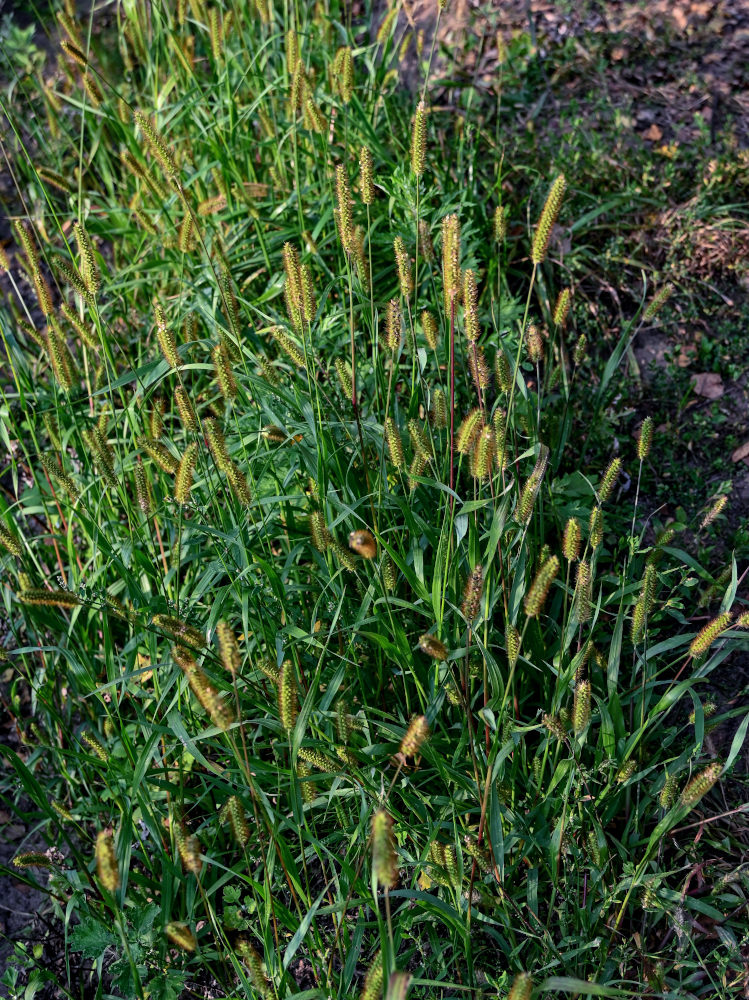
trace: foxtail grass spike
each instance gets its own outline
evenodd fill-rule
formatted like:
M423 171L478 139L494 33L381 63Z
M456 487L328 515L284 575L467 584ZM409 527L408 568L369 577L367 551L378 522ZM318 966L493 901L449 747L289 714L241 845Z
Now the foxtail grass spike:
M185 429L192 432L198 431L198 420L187 391L183 385L178 385L174 391L174 395L181 421Z
M156 324L157 337L160 348L163 355L168 364L173 368L178 369L181 363L174 334L168 326L165 312L163 308L159 303L155 303L154 308L154 313Z
M550 556L543 564L537 573L524 599L524 608L526 615L530 618L539 618L550 588L559 571L559 560L557 556Z
M591 548L595 550L600 546L603 540L604 528L602 511L600 507L595 507L591 512L589 524L589 536Z
M485 425L476 439L471 455L471 473L477 480L485 480L491 478L493 471L496 452L496 440L493 426Z
M680 805L692 809L700 800L715 784L721 776L723 769L722 763L714 762L704 769L687 784L680 798Z
M542 335L538 327L534 324L529 324L526 334L526 344L529 360L534 364L538 364L544 360L544 348Z
M640 429L637 448L639 462L644 461L647 457L651 448L653 433L653 418L648 415L643 422Z
M527 973L523 972L515 976L510 992L508 996L507 1000L531 1000L533 985L531 976Z
M114 846L113 834L108 831L101 831L97 834L95 852L98 877L104 887L108 892L113 893L120 887L120 878Z
M426 341L431 350L436 350L438 345L439 335L437 323L433 315L429 311L424 310L421 315L422 330Z
M401 342L401 335L402 323L400 307L397 299L391 299L388 303L386 311L385 338L384 337L386 347L393 353L399 352Z
M422 100L418 105L413 119L411 149L410 155L412 172L417 178L421 177L425 169L426 155L426 126L427 112L425 104Z
M508 662L511 669L515 666L519 657L521 646L521 637L517 628L511 624L507 624L505 632L505 639Z
M413 291L413 280L410 257L406 249L403 239L399 236L394 239L394 252L399 279L400 290L403 298L408 300Z
M212 360L217 383L223 398L228 401L235 399L238 393L238 386L232 368L228 352L223 341L212 350Z
M372 869L373 879L377 886L386 889L392 889L396 886L399 875L393 832L393 820L386 810L379 809L373 814L371 828L372 850Z
M445 644L432 634L428 633L421 636L419 640L419 648L428 656L436 660L443 661L447 660L449 652Z
M298 702L296 680L292 662L287 660L283 664L280 671L278 686L278 697L280 721L286 733L290 734L295 725L298 712Z
M351 198L348 179L345 166L340 163L336 168L336 181L335 185L336 191L339 236L344 252L349 255L353 255L354 248L353 229L353 221L351 209Z
M138 442L141 449L165 472L172 475L176 473L179 467L179 461L164 445L159 442L143 438Z
M419 752L429 735L429 726L425 716L421 715L413 718L410 723L400 745L400 752L405 757L415 757Z
M203 867L203 862L201 857L202 847L197 837L189 833L182 823L174 823L175 838L180 858L185 869L195 875L199 875Z
M476 618L479 613L484 581L483 566L479 563L469 575L465 586L462 606L461 610L467 621L471 622Z
M433 426L437 429L446 429L448 425L448 412L447 399L444 391L439 388L435 388L432 394L432 402L430 410L430 419Z
M719 497L711 507L702 520L699 526L699 530L702 530L712 524L723 511L727 505L728 497L724 495Z
M664 809L668 809L672 806L675 799L676 791L678 783L678 779L676 775L667 773L661 790L659 794L659 804Z
M602 505L608 501L621 471L622 463L619 457L613 459L605 471L600 483L598 492L599 504Z
M21 604L36 606L45 606L69 609L76 607L80 604L79 598L71 592L63 590L48 590L41 588L26 588L18 591L17 598Z
M483 420L480 408L475 408L468 413L459 426L456 437L456 449L460 454L467 455L471 453L474 447L475 443L483 428Z
M146 144L168 178L176 180L178 176L178 169L173 151L164 138L152 120L142 112L136 111L134 115L134 120L141 132Z
M475 387L481 398L484 392L488 389L490 377L489 367L486 361L483 348L473 343L469 346L468 355L468 363L470 374Z
M451 214L444 218L442 224L442 254L443 290L446 315L450 315L452 305L459 300L461 288L461 270L460 266L461 248L460 223L457 214Z
M581 624L590 620L592 610L591 606L592 596L592 573L590 563L586 560L582 560L578 563L576 583L576 607L578 622Z
M388 417L385 422L384 428L386 441L391 461L397 469L403 469L405 466L405 455L401 438L398 428L395 422L392 418Z
M185 675L187 679L191 689L217 729L227 731L235 721L232 708L223 698L221 694L210 681L204 671L197 664L190 652L183 647L177 646L172 651L173 658Z
M708 651L713 641L721 635L729 626L732 618L732 614L729 610L719 615L702 628L690 645L689 650L690 656L695 658L704 654Z
M216 627L216 631L218 639L220 657L225 670L231 674L236 675L240 668L241 662L241 656L239 646L235 634L229 625L224 621L219 621Z
M579 681L575 687L574 698L574 703L572 715L572 723L575 733L580 733L586 728L590 719L591 707L591 685L589 680L584 679Z
M501 244L505 241L507 234L507 225L508 211L505 206L499 205L495 208L493 219L493 235L496 242Z
M667 284L659 290L643 312L643 321L647 322L654 318L672 294L674 289L672 284Z
M359 161L360 169L360 193L362 201L365 205L371 205L374 201L375 194L374 185L374 171L373 160L371 152L367 146L361 146Z
M376 953L374 958L370 964L365 977L363 987L359 995L359 1000L382 1000L383 980L383 955L381 950Z
M546 256L552 230L560 212L562 201L566 186L566 180L563 174L560 174L553 183L544 205L536 228L531 251L531 260L535 266L542 263Z
M463 293L465 333L467 340L472 343L478 340L480 333L478 315L478 290L474 270L468 269L463 274Z
M180 461L175 475L174 494L176 502L183 505L188 503L193 484L194 472L198 454L198 446L196 442L191 442L185 450Z
M0 525L0 545L13 555L20 558L23 552L22 546L16 537L7 530L4 526Z
M187 924L179 922L171 922L166 925L165 932L169 940L176 946L182 950L191 953L195 951L197 947L197 940L194 934Z
M579 522L574 518L570 518L565 527L563 538L563 553L566 560L570 562L575 562L579 558L581 539L581 530Z
M561 328L565 326L569 311L571 302L571 293L569 288L564 288L559 294L553 312L553 321L554 325Z
M76 222L74 226L74 234L78 247L80 258L79 269L86 289L90 296L95 297L99 290L101 282L101 274L95 256L92 243L89 234L81 222Z

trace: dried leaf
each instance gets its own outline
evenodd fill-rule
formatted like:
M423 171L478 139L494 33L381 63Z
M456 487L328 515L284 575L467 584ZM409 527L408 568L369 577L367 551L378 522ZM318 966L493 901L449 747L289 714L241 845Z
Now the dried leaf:
M707 372L693 375L692 380L695 393L710 399L716 399L720 397L724 394L724 388L721 377L718 373L713 373Z
M646 131L642 133L642 138L649 141L656 142L661 140L663 136L663 133L660 127L653 123Z
M743 460L749 464L749 441L747 441L734 450L731 456L733 462L735 463Z

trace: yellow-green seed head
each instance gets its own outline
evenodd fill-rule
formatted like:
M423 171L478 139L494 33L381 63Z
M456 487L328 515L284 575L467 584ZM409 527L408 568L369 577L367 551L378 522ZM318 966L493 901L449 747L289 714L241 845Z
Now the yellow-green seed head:
M394 420L389 416L385 421L384 428L386 441L390 457L392 464L398 469L403 469L405 466L405 455L399 430Z
M647 457L651 447L653 432L653 418L648 415L643 422L640 429L637 448L638 458L640 462L644 461Z
M444 391L440 388L435 388L432 393L432 402L430 410L430 419L433 426L437 429L445 429L448 425L448 414L447 399Z
M613 459L607 468L603 476L598 490L599 504L602 505L608 501L621 471L622 462L619 457Z
M414 717L411 721L400 745L400 752L405 757L413 757L418 754L423 744L429 736L429 728L426 716L420 715Z
M690 656L694 658L702 655L708 651L713 641L721 635L729 626L732 618L732 614L729 610L719 615L702 628L690 645L689 650Z
M581 539L582 534L579 522L574 518L570 518L566 525L563 537L563 553L565 558L570 562L575 562L579 558Z
M407 300L413 292L413 280L410 257L406 249L405 244L402 238L399 236L394 239L394 251L399 280L401 295Z
M383 957L381 949L376 954L367 971L362 989L359 995L359 1000L381 1000L382 996L383 982Z
M412 136L410 156L412 172L417 178L421 177L425 169L426 153L426 130L427 112L425 102L421 101L418 105L414 116L412 128Z
M481 410L478 408L474 408L466 416L461 423L457 432L455 445L458 452L464 455L468 455L473 451L474 445L480 434L483 428L483 419Z
M590 719L591 707L591 685L589 680L584 679L579 681L575 687L572 717L572 725L575 733L580 733L586 728Z
M360 191L362 202L366 205L371 205L374 201L375 194L374 183L374 171L372 154L368 147L362 146L360 152L359 162L360 168Z
M431 350L436 350L439 339L439 333L437 323L433 315L428 310L423 310L421 316L422 330L426 341Z
M720 762L714 762L703 770L687 784L680 798L680 805L690 808L694 807L707 792L715 785L722 773L723 767Z
M569 288L565 288L560 292L555 305L553 313L553 321L554 325L561 328L565 325L569 311L571 302L571 293Z
M427 655L434 659L441 661L445 661L449 655L449 651L443 642L431 634L428 633L421 636L419 640L419 648Z
M291 733L295 725L298 712L298 702L296 681L293 664L288 660L283 663L280 671L278 685L278 693L279 715L282 726L287 733Z
M399 875L393 832L393 820L385 809L379 809L373 814L371 826L372 852L372 874L377 886L386 889L391 889L396 886Z
M114 841L112 831L100 831L97 835L95 853L98 878L106 890L111 893L115 892L120 886L120 877L114 845Z
M481 599L483 592L483 566L479 563L471 572L468 577L465 586L462 607L462 613L468 622L472 622L477 616L480 610Z
M524 599L524 608L526 615L530 618L537 618L541 613L550 588L559 571L559 560L557 556L551 556L540 567Z
M533 985L531 976L527 973L523 972L515 976L510 992L508 996L507 1000L531 1000L532 991Z
M566 180L563 174L560 174L553 183L544 205L536 228L531 251L531 261L536 265L542 263L546 256L552 230L560 212L562 201L566 186Z
M198 454L198 446L196 442L191 442L186 448L179 463L175 476L174 493L176 502L183 505L188 503L193 484L194 472Z
M182 950L190 953L195 951L197 947L197 940L194 934L187 924L179 922L171 922L166 925L165 932L169 940L176 946Z
M643 322L651 321L657 314L672 294L674 289L672 284L665 284L656 294L650 302L643 313Z

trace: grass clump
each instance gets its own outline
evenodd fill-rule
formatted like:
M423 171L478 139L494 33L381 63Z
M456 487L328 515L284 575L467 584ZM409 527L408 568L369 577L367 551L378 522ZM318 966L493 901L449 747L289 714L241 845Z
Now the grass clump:
M24 745L0 749L56 854L47 890L54 915L71 923L69 949L108 963L105 988L122 997L178 996L190 981L230 996L376 996L561 995L605 986L610 996L688 988L694 996L732 987L740 970L726 948L697 930L706 912L735 942L742 895L728 833L711 825L712 791L731 770L747 728L746 717L722 760L713 759L699 688L742 639L737 573L700 609L693 555L675 546L653 512L615 516L619 476L639 477L653 431L602 471L585 468L571 415L582 392L594 423L615 388L626 346L663 291L630 322L600 376L581 385L568 294L554 294L553 226L565 223L564 175L540 179L532 204L538 227L523 228L524 281L511 280L501 266L511 225L500 202L501 162L473 170L492 144L478 127L456 161L440 153L451 113L430 109L427 54L421 101L396 88L397 23L388 15L373 40L347 26L339 4L195 3L123 10L117 49L66 10L68 41L54 82L28 80L21 96L50 126L37 129L10 106L18 187L26 209L9 264L15 294L2 327L10 377L2 389L14 492L2 502L11 704ZM698 897L684 889L684 866L709 842L712 868ZM689 840L696 808L707 823L701 849ZM70 179L69 191L40 180L42 170ZM744 715L735 707L712 723Z

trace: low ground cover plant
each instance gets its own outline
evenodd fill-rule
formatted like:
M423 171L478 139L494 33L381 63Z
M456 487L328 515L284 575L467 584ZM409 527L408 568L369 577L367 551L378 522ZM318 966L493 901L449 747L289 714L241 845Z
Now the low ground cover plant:
M6 799L35 819L51 849L17 855L15 875L44 885L54 916L67 927L67 955L86 955L99 994L130 997L225 996L395 996L732 995L742 981L746 877L716 814L733 811L717 798L739 757L749 721L742 705L717 715L704 690L709 677L745 640L736 561L722 577L699 565L699 538L726 506L725 496L708 497L696 522L660 523L657 510L616 509L621 479L637 484L654 436L652 419L599 470L586 468L580 398L594 427L620 379L621 362L640 324L655 321L671 287L649 288L605 366L594 372L552 249L575 182L560 169L529 192L526 219L502 201L502 156L479 122L431 104L429 44L419 50L420 94L400 91L395 65L418 42L390 9L370 33L353 25L346 4L191 3L116 7L116 33L61 7L59 73L25 80L26 120L10 105L12 169L22 207L1 262L15 293L4 312L3 428L12 486L1 499L8 697L21 742L3 747ZM26 973L73 996L85 986L32 954ZM722 756L706 734L715 723L734 724Z

